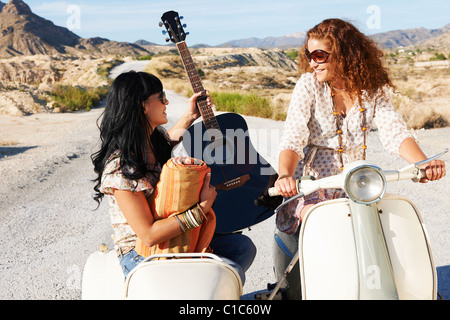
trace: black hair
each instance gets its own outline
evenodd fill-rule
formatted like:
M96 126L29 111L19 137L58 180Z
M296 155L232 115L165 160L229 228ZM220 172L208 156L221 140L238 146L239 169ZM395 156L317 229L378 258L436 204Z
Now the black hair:
M97 122L100 131L101 149L91 156L97 178L93 181L97 184L93 187L96 192L94 198L99 204L104 195L100 192L101 178L107 161L116 151L121 150L118 154L120 158L120 168L127 179L134 180L141 179L151 172L147 166L147 156L149 149L153 152L159 164L163 165L171 157L171 144L164 130L160 127L153 130L144 112L143 103L152 95L162 92L163 88L161 81L153 75L143 72L130 71L119 75L112 84L108 94L105 109Z

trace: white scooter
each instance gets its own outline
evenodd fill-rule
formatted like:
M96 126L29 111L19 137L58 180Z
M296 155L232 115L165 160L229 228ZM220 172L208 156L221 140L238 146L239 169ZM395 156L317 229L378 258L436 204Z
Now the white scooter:
M298 232L292 236L276 231L273 256L276 277L280 280L268 294L261 297L270 299L281 298L294 299L347 300L356 299L367 300L414 299L425 300L437 298L437 277L430 244L423 220L416 206L409 200L401 196L385 194L387 183L409 179L417 182L425 173L418 167L445 154L447 150L424 161L410 165L398 171L386 171L367 161L359 161L346 165L341 174L320 179L303 179L297 182L299 194L283 203L277 210L289 202L321 189L340 188L345 190L349 198L326 201L313 206L307 213ZM274 188L269 191L271 195L276 195L278 191Z
M216 255L206 253L168 254L154 255L149 257L132 270L126 279L121 269L115 250L108 251L102 244L98 251L90 255L85 265L82 281L82 300L119 300L123 299L142 300L239 300L242 293L242 280L236 270Z

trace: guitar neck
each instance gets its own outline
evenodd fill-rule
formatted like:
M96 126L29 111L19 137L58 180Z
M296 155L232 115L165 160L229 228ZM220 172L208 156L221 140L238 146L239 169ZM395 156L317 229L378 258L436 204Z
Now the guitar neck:
M176 44L181 57L188 77L192 88L195 94L201 92L205 90L203 86L195 65L185 41ZM220 129L219 125L212 109L207 103L206 99L197 99L197 103L205 125L206 129Z

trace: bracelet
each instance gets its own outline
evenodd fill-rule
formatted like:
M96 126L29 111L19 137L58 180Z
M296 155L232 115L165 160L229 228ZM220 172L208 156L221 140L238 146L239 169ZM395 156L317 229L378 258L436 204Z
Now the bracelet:
M198 202L196 206L196 207L200 212L205 219L205 220L209 220L208 219L204 212Z
M198 222L193 215L192 211L190 210L188 210L185 214L186 219L187 223L188 221L189 229L193 229L199 226Z
M285 178L290 177L292 176L288 174L284 174L284 175L279 176L277 180L279 180Z
M179 217L178 219L178 216L175 216L175 217L178 222L183 233L186 231L184 226Z
M199 227L203 222L202 218L202 214L204 215L203 211L196 206L192 208L179 215L175 216L180 225L181 228L183 232Z
M203 222L201 214L197 207L195 207L190 210L190 211L192 214L194 218L198 225L201 225Z

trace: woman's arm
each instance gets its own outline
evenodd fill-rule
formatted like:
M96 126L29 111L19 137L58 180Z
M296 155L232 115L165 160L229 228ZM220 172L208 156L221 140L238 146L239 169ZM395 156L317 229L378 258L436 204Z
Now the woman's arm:
M379 100L375 113L374 120L378 128L379 137L384 146L390 153L395 154L398 152L399 155L409 163L415 163L427 159L427 157L423 152L407 128L405 123L398 112L396 112L388 96L384 96ZM427 178L423 178L420 182L426 182L441 179L446 173L445 162L440 160L434 160L420 168L426 170Z
M146 245L150 247L161 242L174 238L182 232L178 222L174 217L172 218L155 221L152 215L146 198L144 192L134 192L126 190L114 190L113 194L125 218L132 229L136 234Z
M146 198L144 192L134 192L127 190L121 190L113 189L113 194L125 218L132 229L136 234L146 245L150 247L154 245L173 238L182 233L179 223L175 217L155 221L152 214ZM211 176L207 173L200 194L200 200L199 204L201 208L205 213L210 211L216 197L217 193L214 187L210 185Z
M308 124L311 117L311 110L314 106L315 96L310 89L314 87L314 81L311 74L304 74L297 83L294 89L288 111L288 114L285 122L283 135L280 141L279 147L281 151L279 157L279 179L275 182L275 186L282 196L287 197L291 197L297 194L296 183L293 177L299 160L304 157L304 148L308 143L310 135Z
M188 106L188 110L184 113L178 122L168 131L171 141L178 142L180 141L185 131L194 121L200 117L200 113L198 109L196 100L204 93L200 92L195 94L190 98ZM207 99L208 105L212 105L211 99L207 90Z
M293 178L299 159L299 155L295 151L289 150L284 150L280 152L279 161L279 179L275 182L275 186L282 196L287 197L291 197L297 194L296 183Z
M399 153L401 157L410 163L415 163L424 160L428 158L423 152L418 145L415 140L411 138L406 138L400 146ZM427 179L423 178L420 182L425 183L429 181L439 180L446 175L446 166L444 161L440 160L434 160L422 166L421 169L426 170L426 175Z

